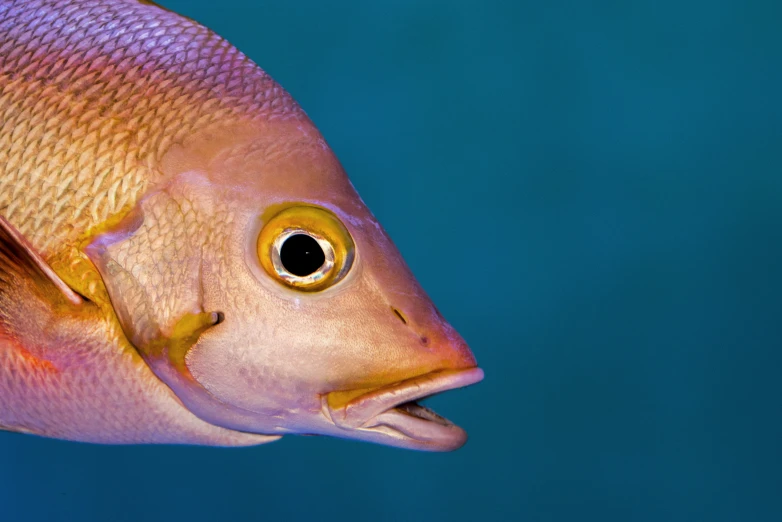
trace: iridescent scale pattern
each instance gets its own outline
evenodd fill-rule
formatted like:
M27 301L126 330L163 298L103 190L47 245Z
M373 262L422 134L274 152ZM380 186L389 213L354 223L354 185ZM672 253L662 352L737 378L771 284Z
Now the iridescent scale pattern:
M304 115L289 95L253 62L222 38L195 22L148 3L132 0L81 0L67 3L59 0L0 0L0 212L44 254L51 254L63 244L81 237L85 232L129 210L152 182L159 178L157 162L170 147L196 131L216 123L245 119L299 118Z

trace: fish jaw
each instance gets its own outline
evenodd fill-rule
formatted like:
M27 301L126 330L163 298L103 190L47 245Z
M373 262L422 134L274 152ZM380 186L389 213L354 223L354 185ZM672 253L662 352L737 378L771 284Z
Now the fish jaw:
M436 371L368 391L362 390L333 392L322 397L324 414L340 429L346 432L344 436L410 449L429 451L453 451L464 445L467 439L465 430L415 402L442 392L467 386L480 382L484 376L483 370L477 367L464 369Z

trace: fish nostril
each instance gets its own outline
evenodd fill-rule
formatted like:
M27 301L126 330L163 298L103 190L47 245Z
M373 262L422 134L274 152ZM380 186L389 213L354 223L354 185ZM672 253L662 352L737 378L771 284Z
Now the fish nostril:
M391 309L392 311L402 323L412 329L415 336L417 336L422 346L428 347L430 343L430 337L419 332L417 332L415 327L409 323L409 321L405 314L400 310L392 306Z
M405 316L401 311L396 308L392 307L391 309L400 320L406 325L408 324L407 318Z

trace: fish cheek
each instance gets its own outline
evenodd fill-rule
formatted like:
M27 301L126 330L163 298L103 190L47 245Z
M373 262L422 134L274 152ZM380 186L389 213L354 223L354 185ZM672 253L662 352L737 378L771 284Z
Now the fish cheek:
M353 301L350 278L339 283L341 289L316 295L287 287L271 278L257 263L254 268L250 257L246 257L246 267L232 262L240 256L231 255L225 263L208 263L204 273L205 301L210 308L225 311L225 322L204 334L187 356L187 365L195 379L218 400L236 407L280 418L289 418L292 411L321 411L319 395L354 380L354 376L361 373L361 368L351 368L357 359L349 353L356 340L350 324L356 309L344 310L339 303Z
M205 218L213 211L213 205L204 191L185 183L173 183L164 189L146 195L132 212L115 227L95 238L85 251L98 269L110 296L111 303L126 335L158 376L173 388L189 379L184 362L185 353L203 331L219 321L218 311L203 309L201 277L204 238L209 235L203 230Z

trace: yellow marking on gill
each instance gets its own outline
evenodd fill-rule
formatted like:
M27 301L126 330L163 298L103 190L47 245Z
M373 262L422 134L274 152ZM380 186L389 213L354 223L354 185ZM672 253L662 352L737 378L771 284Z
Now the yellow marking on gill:
M188 352L204 331L218 323L220 319L220 314L216 312L204 312L196 314L187 313L174 326L169 335L163 335L153 340L146 346L142 348L150 357L157 358L167 357L171 365L185 378L190 381L195 381L186 365L186 357Z
M84 252L85 248L98 236L116 229L132 211L134 207L126 206L102 222L91 227L81 234L75 241L66 243L59 247L47 258L47 262L64 282L75 291L98 305L102 310L113 315L113 311L108 292L98 270Z

